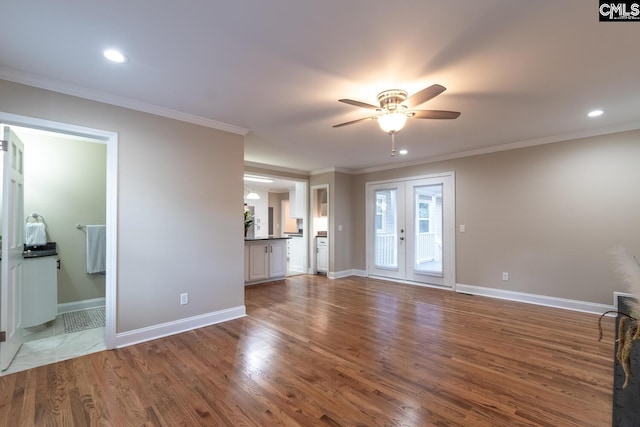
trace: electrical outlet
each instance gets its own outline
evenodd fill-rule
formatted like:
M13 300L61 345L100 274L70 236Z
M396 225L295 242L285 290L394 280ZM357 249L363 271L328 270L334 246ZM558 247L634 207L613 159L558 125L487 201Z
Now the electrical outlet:
M180 305L184 305L188 304L189 300L188 295L188 293L181 293L180 296Z
M507 272L503 272L502 275L502 280L504 281L508 281L509 279L509 273Z
M466 229L465 224L460 224L459 229L461 233L465 232Z

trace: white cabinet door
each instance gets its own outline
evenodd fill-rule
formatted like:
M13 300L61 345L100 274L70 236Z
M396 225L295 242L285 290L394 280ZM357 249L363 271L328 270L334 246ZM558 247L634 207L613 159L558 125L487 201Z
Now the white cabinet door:
M306 251L305 250L305 242L304 237L292 236L290 240L289 263L288 272L291 274L300 273L304 273Z
M268 240L245 243L245 282L250 283L285 277L287 265L287 251L286 240Z
M249 249L249 281L263 280L269 278L269 272L268 247L267 243L252 243L248 245Z
M43 324L56 318L57 312L57 259L53 256L25 259L23 265L23 327L31 327Z
M319 272L328 273L328 249L327 238L316 238L316 270Z
M295 190L289 192L290 211L289 216L292 218L302 218L305 216L307 204L306 189L306 183L302 182L295 182Z
M281 277L285 276L286 272L286 251L287 253L286 245L284 240L277 240L272 242L269 246L270 269L269 276L271 278Z

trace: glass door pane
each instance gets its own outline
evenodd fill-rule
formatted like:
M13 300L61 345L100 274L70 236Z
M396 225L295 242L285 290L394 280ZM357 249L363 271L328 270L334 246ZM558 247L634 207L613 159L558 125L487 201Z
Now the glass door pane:
M383 189L374 191L375 202L374 235L374 264L376 268L389 269L398 269L398 247L397 240L398 218L397 189Z
M443 184L427 185L413 186L413 201L414 235L413 268L416 273L421 273L442 276L443 232L442 222L443 212Z

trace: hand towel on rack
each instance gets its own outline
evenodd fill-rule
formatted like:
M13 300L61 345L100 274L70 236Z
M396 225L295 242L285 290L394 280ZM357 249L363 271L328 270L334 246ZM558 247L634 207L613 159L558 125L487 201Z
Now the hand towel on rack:
M104 273L106 268L106 225L86 225L86 250L87 274Z
M25 244L28 246L38 246L47 244L46 234L45 223L25 223Z

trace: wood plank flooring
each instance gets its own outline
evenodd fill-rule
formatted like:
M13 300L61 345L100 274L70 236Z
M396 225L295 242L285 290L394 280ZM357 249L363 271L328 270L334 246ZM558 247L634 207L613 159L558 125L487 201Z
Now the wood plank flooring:
M0 377L0 426L468 426L611 426L614 319L605 319L605 340L597 342L597 316L362 278L329 280L321 276L296 276L285 281L253 286L245 289L248 317L117 350L98 353L18 373Z

